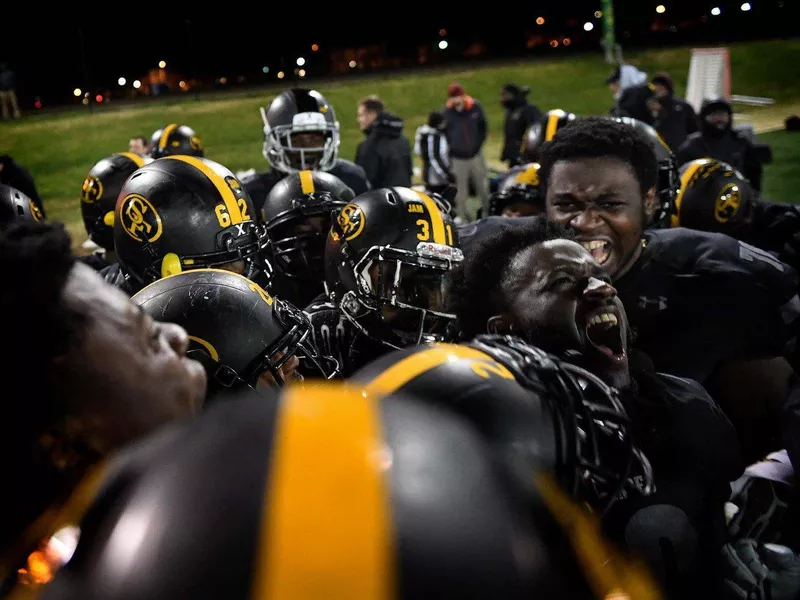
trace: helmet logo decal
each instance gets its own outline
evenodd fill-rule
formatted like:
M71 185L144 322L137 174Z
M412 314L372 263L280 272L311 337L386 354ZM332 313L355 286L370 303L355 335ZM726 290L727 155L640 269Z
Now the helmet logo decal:
M82 186L81 195L81 201L88 204L91 204L97 201L103 194L103 184L95 175L90 175L85 178Z
M741 204L741 192L739 186L735 183L728 183L722 189L716 203L714 213L715 219L720 223L725 223L736 215Z
M120 206L120 223L127 234L138 242L146 241L152 243L159 239L163 231L162 221L152 204L145 198L138 194L130 194L125 198Z
M255 283L251 283L249 286L250 290L257 293L265 303L271 306L273 303L273 299L268 293Z
M190 137L189 143L191 148L198 151L203 149L202 144L200 138L196 135L194 135Z
M203 339L196 336L189 335L188 337L190 341L199 344L211 357L215 361L219 362L219 355L217 351L213 345L209 342Z
M34 200L29 200L29 206L30 210L33 220L38 222L43 220L43 216L39 208L33 201Z
M538 174L539 167L539 163L532 163L527 168L520 172L515 177L515 183L525 184L533 186L538 186L540 182Z
M363 231L366 221L365 215L359 206L352 204L347 204L341 211L337 219L338 223L341 228L343 235L345 241L349 241L359 236Z

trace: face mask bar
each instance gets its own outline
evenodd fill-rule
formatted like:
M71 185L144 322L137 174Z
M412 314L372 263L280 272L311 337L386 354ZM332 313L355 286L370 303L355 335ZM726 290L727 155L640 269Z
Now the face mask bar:
M263 151L264 156L274 167L286 172L294 172L302 170L329 170L334 164L340 141L338 123L318 122L303 124L295 122L291 125L282 125L271 127L268 122L265 109L261 106L260 110L264 126L265 141ZM293 147L291 133L320 132L325 134L326 138L324 145L320 147L308 148ZM299 152L301 167L297 168L289 159L288 152ZM308 163L306 159L306 153L319 155L319 161L314 164ZM296 122L301 115L316 115L320 113L300 113L294 117Z

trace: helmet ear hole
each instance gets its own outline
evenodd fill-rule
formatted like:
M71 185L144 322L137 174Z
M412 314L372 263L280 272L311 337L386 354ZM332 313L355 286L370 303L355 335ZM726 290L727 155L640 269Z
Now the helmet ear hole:
M162 279L182 272L182 266L180 258L176 253L167 253L162 260L161 269L161 273Z

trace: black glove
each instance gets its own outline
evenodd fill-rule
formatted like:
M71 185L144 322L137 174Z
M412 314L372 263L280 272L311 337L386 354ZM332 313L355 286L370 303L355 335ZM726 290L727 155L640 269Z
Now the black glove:
M751 539L742 539L722 547L724 600L796 600L800 595L800 560L788 547L770 544L762 545Z

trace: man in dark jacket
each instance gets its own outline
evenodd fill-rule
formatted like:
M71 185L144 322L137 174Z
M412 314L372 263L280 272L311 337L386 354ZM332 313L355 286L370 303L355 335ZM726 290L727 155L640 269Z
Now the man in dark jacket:
M44 206L42 201L37 191L33 178L27 169L15 162L11 156L7 155L0 155L0 184L4 184L15 188L30 198L36 205L41 213L43 219L46 217Z
M733 111L730 103L724 98L704 100L699 117L700 131L692 134L675 152L679 166L696 159L709 157L728 164L745 175L753 188L760 191L763 168L762 163L770 160L768 147L764 146L762 151L748 139L732 129L732 119ZM760 152L767 156L761 157Z
M467 221L471 220L467 207L467 199L469 195L469 184L471 180L482 202L483 214L488 214L489 195L488 188L488 168L482 150L487 134L487 122L481 105L473 98L467 94L459 83L451 83L448 89L448 99L444 113L447 126L447 135L458 192L456 198L456 208L458 216Z
M654 110L656 106L654 88L647 81L646 74L631 65L620 65L606 78L606 82L613 93L616 103L611 112L612 116L621 117L631 117L650 125L654 125Z
M520 164L520 150L524 134L530 126L541 118L542 114L539 108L525 100L530 88L526 86L520 87L513 83L508 83L503 86L501 93L501 104L506 110L506 114L504 127L505 135L503 150L501 156L501 161L507 162L509 168Z
M658 72L651 80L657 102L657 112L655 128L672 151L676 151L691 133L698 131L697 115L691 105L682 98L674 97L674 84L672 78L666 72Z
M368 96L358 105L357 118L361 131L368 137L357 147L355 163L363 168L373 189L398 186L411 187L412 169L411 149L408 140L402 135L404 121L396 115L386 111L383 102L376 96Z

